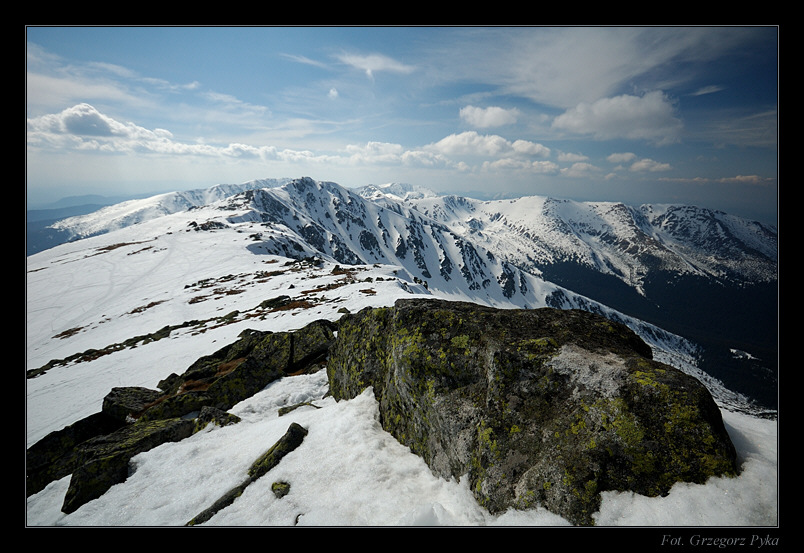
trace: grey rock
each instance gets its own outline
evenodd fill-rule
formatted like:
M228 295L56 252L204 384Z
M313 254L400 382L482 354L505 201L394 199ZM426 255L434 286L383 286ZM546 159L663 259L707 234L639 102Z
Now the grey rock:
M331 392L336 399L351 399L371 385L378 401L382 426L424 460L436 474L449 478L467 478L477 500L492 513L541 505L578 525L592 525L602 491L629 491L648 496L665 495L675 482L703 483L711 476L736 474L736 454L711 395L701 383L677 369L653 360L650 348L627 327L586 311L549 309L502 310L466 303L431 300L398 300L394 307L368 309L342 318L328 365Z

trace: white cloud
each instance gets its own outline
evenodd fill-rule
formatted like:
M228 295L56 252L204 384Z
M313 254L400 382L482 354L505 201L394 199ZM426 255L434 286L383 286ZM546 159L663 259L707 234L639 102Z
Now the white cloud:
M546 174L554 174L559 172L559 167L556 163L549 161L535 161L531 163L531 168L535 173Z
M340 153L326 153L307 150L279 149L274 146L256 146L240 142L218 145L209 143L176 141L169 131L162 129L150 130L132 123L123 123L105 115L89 104L79 104L60 112L27 119L29 151L79 151L87 153L92 151L123 154L159 154L185 157L190 156L215 157L244 160L278 161L292 163L325 163L343 165L392 165L414 167L448 167L460 170L470 170L473 166L466 158L479 158L494 168L528 168L537 172L556 171L555 166L532 161L532 157L546 157L550 150L539 144L524 140L509 141L499 135L481 135L475 132L467 132L448 136L436 143L423 147L408 148L396 143L373 141L360 145L348 145ZM229 101L229 97L221 96L218 100Z
M347 145L346 152L349 158L353 161L367 163L376 163L399 162L404 152L404 148L398 144L372 141L362 145Z
M149 135L158 136L153 133L131 123L125 124L119 122L98 112L93 106L84 103L68 108L57 114L51 114L27 120L28 129L29 133L61 135L73 135L79 137L90 137L132 139L138 139L145 138Z
M561 152L558 156L558 160L564 162L580 162L588 160L588 157L582 154L573 153L565 152Z
M460 28L449 34L450 43L430 46L433 79L454 79L466 82L483 82L494 86L499 93L527 98L537 103L564 109L619 94L626 90L642 90L661 89L690 81L701 66L700 62L714 59L738 45L749 42L757 30L746 27L582 27L561 26L557 27L521 28L500 27L480 28Z
M559 174L559 165L546 159L552 152L541 144L522 139L512 141L495 134L486 135L471 131L449 135L434 143L420 147L407 147L397 143L372 141L360 145L352 144L335 153L308 150L280 149L271 145L254 145L241 142L218 144L179 141L166 129L149 129L130 123L123 123L100 112L90 104L79 104L58 113L28 119L28 143L31 151L59 150L89 153L99 152L135 155L157 154L179 158L194 156L242 161L276 162L296 165L313 163L322 166L352 166L444 168L460 171L513 171L537 174ZM587 158L578 154L563 155L561 160L577 162L560 173L566 176L586 176L600 172L594 165L578 162ZM633 166L633 170L658 170L663 166L652 160L643 160Z
M651 159L645 158L636 162L631 165L630 170L636 172L655 172L672 170L670 164L657 162Z
M376 72L389 72L403 74L409 74L415 71L415 67L399 62L387 56L379 54L360 55L356 54L342 54L337 57L342 63L365 72L368 77L373 79Z
M469 131L461 133L452 134L431 145L432 150L448 155L489 156L495 156L510 148L510 143L503 138L497 135L481 135L474 131Z
M513 155L540 156L545 156L549 155L550 150L542 145L534 142L523 140L510 141L498 135L482 135L474 131L467 131L462 133L452 134L429 146L428 149L447 155L478 157L493 157Z
M580 163L575 163L568 168L561 169L561 175L563 176L577 178L587 178L593 175L598 175L601 170L592 164L584 162L578 162Z
M60 150L100 151L110 153L130 153L134 152L179 155L227 156L242 157L247 155L252 157L261 155L260 149L242 144L233 144L221 147L197 143L183 143L175 141L169 131L159 128L150 130L129 122L123 123L101 113L91 105L84 103L66 109L56 114L49 114L27 120L27 142L30 147L42 149Z
M690 95L694 96L698 96L710 94L722 91L724 88L718 85L712 85L704 87L697 90Z
M475 127L482 128L498 127L515 123L518 117L518 110L514 109L506 109L494 106L486 108L482 108L470 105L463 108L459 112L462 120Z
M599 139L609 139L620 138L648 140L660 144L666 144L678 141L682 125L681 121L675 116L673 104L661 91L653 91L642 96L624 95L602 99L592 103L582 103L558 116L552 124L555 129L581 135L590 135Z
M546 157L550 155L550 149L541 144L525 140L517 139L511 145L512 149L518 154L533 156Z
M615 153L611 154L606 158L608 162L615 163L626 163L631 161L635 159L636 155L630 152L623 152L621 153Z

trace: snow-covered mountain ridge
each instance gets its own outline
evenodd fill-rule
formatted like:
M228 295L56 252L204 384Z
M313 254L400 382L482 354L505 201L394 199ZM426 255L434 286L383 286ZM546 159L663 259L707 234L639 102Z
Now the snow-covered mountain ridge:
M338 320L342 312L392 304L397 298L418 296L468 300L508 308L554 305L596 310L630 325L653 347L655 356L704 382L723 409L737 444L761 441L764 447L744 446L745 478L677 491L665 501L620 496L607 498L599 519L601 524L654 524L655 519L623 514L627 512L666 512L660 523L683 524L690 512L703 513L708 523L774 523L774 499L775 425L744 414L754 412L749 401L695 366L696 344L534 275L406 204L369 202L343 187L301 179L281 187L252 189L208 204L156 217L27 257L26 294L26 370L47 369L26 381L26 440L30 445L48 433L97 412L106 394L115 386L153 387L171 373L181 373L197 359L231 343L246 329L277 331L297 329L316 319ZM131 478L69 516L58 511L67 482L57 481L28 501L28 521L36 525L181 525L240 478L241 464L246 466L287 427L288 419L276 417L276 407L314 400L318 409L299 410L293 418L310 427L310 448L283 462L281 471L293 480L294 494L282 503L255 489L261 499L243 498L212 524L566 524L540 511L490 518L465 498L465 490L456 483L435 482L413 457L378 431L370 395L345 404L323 399L327 381L321 374L284 380L233 410L245 421L228 429L213 429L176 444L167 444L134 458ZM708 498L730 497L730 508L711 510ZM299 464L317 467L304 479ZM337 483L324 477L337 473Z
M737 389L757 395L766 405L775 406L777 235L775 228L720 212L684 205L644 205L637 208L614 202L581 202L533 196L507 200L483 201L452 195L442 196L418 186L396 183L352 189L333 183L302 179L270 179L162 195L108 207L92 214L64 219L56 224L61 232L77 238L99 234L172 214L208 206L230 216L224 224L248 221L261 223L252 251L286 256L321 255L342 264L388 264L402 266L409 275L457 299L531 307L543 301L556 306L578 304L565 299L566 290L688 338L705 347L707 370ZM760 359L747 368L734 366L727 353L730 349L747 350ZM543 287L545 282L559 285L546 300L534 300L529 292Z
M503 259L538 274L542 265L571 260L616 277L641 292L645 275L650 271L661 270L693 274L742 283L773 281L777 278L778 240L776 228L717 211L685 205L647 204L635 207L613 202L582 202L533 196L509 200L484 201L453 195L442 196L424 188L398 183L371 185L352 190L363 198L392 210L404 209L407 216L413 210L448 227L455 233L496 253ZM289 179L260 179L241 184L223 184L210 188L163 194L142 200L133 200L104 208L94 213L62 219L51 226L78 239L138 223L145 220L208 204L246 191L267 188L275 191L293 181ZM328 186L342 188L333 183L322 183Z
M66 218L54 223L51 227L66 234L69 239L78 239L100 234L166 215L206 205L244 191L258 188L282 186L291 179L259 179L240 184L222 184L208 188L166 193L143 199L131 200L104 207L92 213Z
M647 204L637 207L611 202L581 202L533 196L509 200L482 201L456 196L406 198L407 203L426 215L497 252L507 260L529 270L538 272L540 266L572 259L599 272L613 275L641 292L645 275L650 271L659 270L693 274L739 282L767 282L776 278L777 250L777 233L772 227L719 212L692 206Z

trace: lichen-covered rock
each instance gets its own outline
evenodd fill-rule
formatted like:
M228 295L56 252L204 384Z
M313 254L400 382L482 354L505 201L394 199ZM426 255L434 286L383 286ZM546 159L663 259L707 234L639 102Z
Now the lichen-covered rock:
M86 502L97 497L112 485L125 480L128 470L128 461L132 456L165 442L182 439L203 428L210 422L222 425L237 422L237 417L225 412L237 403L264 389L267 385L281 377L318 370L326 358L330 345L335 338L333 322L316 321L296 331L276 333L248 330L241 333L240 339L216 352L193 363L182 375L172 374L158 384L159 391L136 387L114 387L103 401L101 412L86 418L60 431L52 433L28 449L26 467L26 492L29 496L40 491L53 480L73 474L63 508L64 512L72 512Z
M191 365L181 377L172 377L169 382L159 383L164 386L168 395L175 396L191 392L204 395L200 398L203 404L226 410L261 390L273 381L283 376L302 373L317 369L326 358L330 345L335 340L333 323L321 320L313 322L296 331L276 333L249 330L241 333L239 340L208 356L203 357Z
M100 496L115 484L125 481L128 475L128 461L135 455L167 442L179 441L191 435L194 428L194 421L190 419L170 419L158 421L129 424L110 434L95 437L79 445L76 449L77 462L62 507L62 511L69 514L87 502Z
M98 412L61 429L50 433L26 450L26 495L30 496L42 490L51 482L62 478L72 473L78 463L75 448L80 444L97 436L111 433L123 426L124 422L109 416L103 412Z
M223 427L238 423L241 421L240 417L213 407L208 407L204 406L200 411L199 415L196 419L195 432L200 431L208 425L213 424L220 427Z
M239 484L225 493L208 508L188 522L185 526L195 526L208 521L221 510L232 504L237 498L241 496L247 487L252 483L263 476L273 468L289 453L299 447L308 433L307 429L296 423L291 423L285 434L270 448L255 461L248 470L246 478ZM272 490L277 497L282 497L289 492L290 486L286 481L281 483L275 482L272 486Z
M308 433L307 429L296 423L291 423L285 434L282 438L256 460L248 470L249 477L253 479L258 479L273 468L289 453L293 451L300 446L305 437Z
M271 484L271 489L277 499L280 499L287 495L290 491L290 484L286 482L275 482Z
M142 387L114 387L107 395L104 399L102 405L102 411L108 415L123 422L128 422L130 418L135 418L138 416L160 398L162 392Z
M467 303L432 300L399 300L394 307L369 309L342 318L328 365L331 392L336 399L351 399L371 385L378 400L382 426L426 461L435 473L450 478L468 477L475 496L491 513L539 504L579 525L593 524L602 491L611 490L631 491L648 496L664 495L676 481L704 483L712 475L736 474L736 454L711 395L699 381L669 366L653 361L650 348L627 327L583 310L500 310Z

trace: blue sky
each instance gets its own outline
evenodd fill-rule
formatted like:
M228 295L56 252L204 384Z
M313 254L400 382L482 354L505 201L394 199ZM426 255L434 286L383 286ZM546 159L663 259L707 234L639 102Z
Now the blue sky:
M402 182L483 199L529 195L631 203L684 203L704 206L776 224L778 191L778 27L752 27L146 27L26 27L26 191L29 205L78 194L146 194L267 178L308 176L349 186Z

